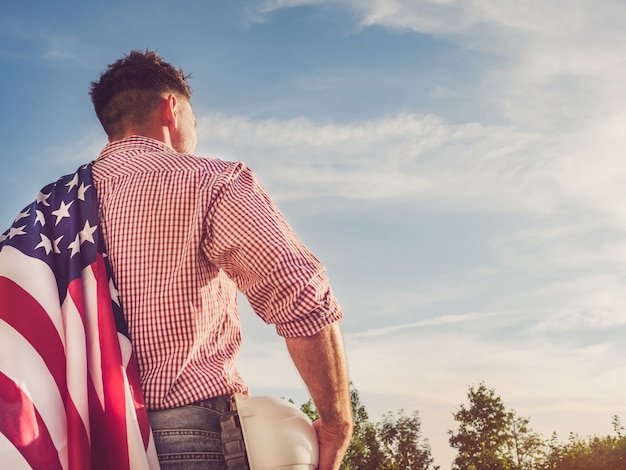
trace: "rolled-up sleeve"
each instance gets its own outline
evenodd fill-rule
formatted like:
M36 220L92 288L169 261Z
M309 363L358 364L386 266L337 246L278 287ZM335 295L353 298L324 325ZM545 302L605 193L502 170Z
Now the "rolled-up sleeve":
M287 337L311 336L327 325L341 319L342 312L330 288L325 268L304 245L289 225L253 172L242 163L234 164L223 184L217 187L205 219L205 238L203 248L210 261L227 274L247 298L252 308L266 323L274 324L279 335Z

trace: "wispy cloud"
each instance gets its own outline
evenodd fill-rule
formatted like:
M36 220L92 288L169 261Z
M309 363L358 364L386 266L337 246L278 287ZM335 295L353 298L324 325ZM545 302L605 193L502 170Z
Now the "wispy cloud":
M33 54L38 58L42 58L46 60L67 60L74 61L78 60L81 55L79 51L80 42L76 36L63 31L49 31L44 27L27 24L9 17L4 17L0 16L0 37L4 36L6 43L15 42L21 44L11 47L12 50L21 50L20 54L24 54L24 44L33 46Z
M486 239L493 258L483 272L476 268L464 283L468 291L482 291L489 300L468 310L480 314L524 308L523 323L509 325L513 331L521 330L526 342L533 334L550 344L550 337L566 348L537 347L537 362L558 354L559 367L570 368L581 352L570 348L591 346L600 337L615 345L611 330L625 325L622 267L626 259L626 206L618 202L626 198L626 163L622 155L626 142L626 114L622 109L626 91L621 79L626 72L623 60L626 35L620 20L626 18L626 5L611 1L491 2L486 0L440 2L428 1L261 1L264 14L301 5L321 5L352 9L363 28L374 25L432 35L456 45L461 53L469 48L499 58L489 65L478 88L480 103L490 103L499 124L475 112L465 123L454 123L442 116L411 114L386 115L367 121L340 124L303 118L288 120L257 120L242 116L206 115L200 122L205 131L202 148L250 162L280 199L337 196L359 201L401 201L437 211L515 217L517 222ZM388 312L375 298L401 303L403 311L425 311L418 294L393 297L394 289L381 286L369 308ZM402 331L396 326L359 333L366 341ZM430 325L422 319L407 323L417 331ZM466 317L442 316L432 322L452 322ZM501 345L491 345L487 354L502 355ZM520 352L535 347L528 342L519 344ZM483 338L489 344L494 340L487 329ZM481 351L480 344L471 344L472 351ZM408 388L418 377L407 379ZM584 377L574 376L570 385ZM439 365L446 371L450 363Z
M43 49L44 58L51 60L74 60L78 58L77 49L77 38L72 36L63 34L64 35L51 34L53 35L46 35L41 38Z
M456 324L501 315L497 312L480 312L478 313L469 313L457 315L444 315L428 319L419 320L414 322L369 330L351 334L351 338L369 338L379 336L383 336L400 332L406 332L411 329Z
M626 212L614 202L626 198L626 190L618 184L626 177L626 165L609 163L620 155L614 144L603 144L608 150L589 158L594 134L591 130L585 135L565 132L558 136L520 131L512 127L471 124L454 125L434 116L400 115L349 124L318 123L306 118L287 120L255 120L241 116L212 114L200 118L201 147L210 153L246 161L259 172L278 199L338 196L357 201L402 199L403 204L413 204L439 211L512 217L518 217L518 223L486 240L494 258L486 266L472 266L472 276L461 284L464 290L452 289L449 278L447 287L416 284L423 288L398 294L397 290L383 285L372 299L366 295L362 308L392 315L397 311L419 311L434 300L430 292L441 292L449 303L472 291L499 290L490 295L489 308L508 310L521 306L548 311L542 321L535 319L538 329L557 331L623 324L622 306L626 307L620 266L626 261ZM599 130L619 139L617 128ZM388 329L381 329L363 335L384 334ZM454 321L455 317L443 317L434 321ZM421 320L414 323L415 327L429 324Z
M451 125L434 116L399 115L361 123L344 124L318 123L306 118L287 120L254 120L241 116L228 116L213 114L199 118L200 146L203 151L245 160L265 173L281 197L309 197L313 195L338 195L350 198L371 199L404 197L419 200L447 199L453 204L472 206L474 210L522 209L527 205L546 210L546 201L533 201L545 180L551 176L544 168L550 165L544 152L536 153L537 136L510 128L477 124ZM523 191L528 197L519 197Z
M574 126L584 123L591 118L606 116L606 107L615 112L626 94L620 78L624 71L623 58L626 46L626 33L621 26L626 16L626 5L610 0L579 0L575 1L559 0L547 3L536 0L525 2L494 2L487 0L451 1L413 0L267 0L258 3L258 11L266 15L281 9L306 5L321 6L332 6L353 11L362 27L379 26L435 36L455 44L462 50L479 51L501 59L486 76L483 91L485 99L506 118L529 129L553 130L567 123Z
M105 134L101 128L93 127L85 129L78 139L63 145L57 145L49 146L44 152L48 157L46 161L50 164L59 167L67 167L73 165L78 165L95 160L95 159L107 143L107 139Z
M507 407L515 409L520 415L531 417L531 428L548 438L555 430L563 440L571 430L579 430L584 435L587 430L608 428L610 416L623 410L623 366L615 361L616 350L614 344L603 342L567 349L549 341L549 337L537 337L533 342L523 342L507 337L502 343L487 340L473 331L444 329L438 330L425 325L421 328L409 328L389 335L367 336L347 334L345 338L352 380L364 399L371 418L376 421L386 411L418 410L423 421L425 435L429 439L440 465L447 465L440 459L451 458L453 452L447 443L447 430L456 428L451 413L464 401L468 386L483 380L502 397ZM276 341L244 348L240 366L255 394L277 389L290 390L301 384L286 352ZM442 323L450 321L490 323L491 316L469 315L443 318ZM521 314L506 316L513 324L522 320ZM269 377L268 370L282 370L280 378Z
M452 124L442 116L407 114L383 117L372 121L342 125L315 122L303 118L287 121L254 121L243 117L207 116L204 122L209 132L205 148L227 149L234 158L253 154L252 163L262 162L282 197L304 196L319 192L366 199L398 197L445 202L442 206L478 210L528 211L551 216L557 213L588 211L596 224L613 224L626 228L626 209L614 203L625 196L622 182L626 174L626 164L621 156L626 140L626 117L621 104L626 96L622 79L626 70L623 60L626 34L618 18L626 18L626 7L617 2L591 0L516 3L481 0L443 2L422 0L352 1L318 0L270 0L257 3L259 11L267 15L277 10L307 5L352 9L362 26L377 25L443 37L463 50L474 49L500 58L486 70L478 90L481 102L489 104L503 120L500 126L487 123L480 114L471 115L466 124ZM298 172L298 187L288 184Z
M373 417L393 409L419 409L427 434L440 457L452 454L445 438L454 425L451 415L454 403L461 404L468 385L483 379L522 415L531 417L534 428L548 437L555 429L564 438L570 430L599 429L620 411L624 383L618 358L626 304L620 265L626 261L623 213L616 201L626 198L626 190L618 184L626 175L626 166L619 161L623 140L618 113L589 124L576 117L578 124L549 132L545 126L525 126L525 119L512 120L508 125L492 125L478 121L456 125L434 115L399 114L366 121L343 124L306 119L262 120L241 116L213 114L200 118L201 148L210 153L248 161L281 199L338 195L358 202L396 200L437 211L515 217L517 222L486 239L493 258L489 265L473 267L470 277L461 280L445 279L445 285L415 279L416 288L399 293L399 289L381 282L375 292L357 292L363 302L355 302L349 316L378 316L386 326L346 332L352 379L368 400L368 409ZM261 348L245 353L241 361L252 386L267 389L273 385L261 374L268 366ZM472 291L481 293L482 301L456 313L445 313L445 301L461 304ZM289 371L287 359L272 358L275 367ZM416 313L413 321L397 317L397 311ZM438 312L424 319L424 311Z

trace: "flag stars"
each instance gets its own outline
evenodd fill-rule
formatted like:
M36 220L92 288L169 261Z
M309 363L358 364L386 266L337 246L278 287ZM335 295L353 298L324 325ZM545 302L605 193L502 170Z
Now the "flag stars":
M64 236L62 234L60 237L56 238L53 242L53 250L55 254L61 254L61 251L59 247L59 244L61 240Z
M51 195L51 193L47 193L47 194L40 191L37 196L36 201L37 204L42 204L45 206L50 206L50 205L47 201Z
M27 226L23 225L25 226L17 227L11 227L8 234L8 238L11 239L16 236L21 235L25 235L24 228Z
M109 288L111 299L113 302L119 306L121 306L119 296L119 291L118 291L112 278L110 278L109 281Z
M92 227L93 226L90 226L89 220L86 220L84 227L78 234L80 240L80 244L84 243L86 241L91 242L89 243L95 244L95 242L93 238L93 234L97 229L97 225Z
M65 204L65 201L61 201L61 203L59 209L52 211L52 215L56 216L56 220L55 225L59 225L58 224L62 219L66 217L70 217L69 210L69 209L75 201L71 201L69 204Z
M36 215L35 219L34 226L38 223L40 223L42 227L45 226L45 217L43 212L39 210L36 210Z
M35 249L42 248L46 251L46 254L51 254L49 253L53 251L52 242L45 234L40 234L41 241L36 247L35 245Z
M18 214L19 215L15 218L14 222L16 222L24 218L25 218L29 217L30 213L30 208L27 208L26 210Z
M85 186L85 185L82 181L78 190L78 199L85 201L85 194L87 190L92 186L90 185Z
M97 225L92 227L87 219L85 223L84 228L79 232L77 234L73 242L68 245L68 249L71 250L70 259L80 252L80 248L83 243L88 242L95 244L93 237L93 233L97 230Z
M40 233L41 242L36 246L35 245L35 250L39 248L44 248L46 254L50 254L52 251L56 254L61 254L61 251L59 247L59 244L63 236L61 236L53 240L49 238L44 234Z
M80 238L79 234L77 234L73 242L72 242L68 245L68 249L72 250L71 251L70 256L70 260L74 256L80 252Z
M74 188L72 187L78 186L78 184L79 178L78 173L75 173L73 177L65 186L69 187L68 188L68 193Z

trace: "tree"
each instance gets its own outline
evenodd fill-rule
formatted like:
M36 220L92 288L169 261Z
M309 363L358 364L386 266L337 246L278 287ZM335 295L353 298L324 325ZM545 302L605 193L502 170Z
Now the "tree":
M508 411L493 389L489 389L483 382L477 387L470 387L468 392L469 406L461 405L459 409L453 416L459 423L458 432L449 431L451 446L459 451L454 463L456 470L536 470L543 456L544 444L540 436L529 428L529 419L517 416L514 410Z
M315 421L315 420L319 419L319 414L315 408L314 403L313 405L312 399L308 398L310 399L305 403L301 405L300 410L308 416L311 421ZM293 403L292 399L290 401Z
M426 439L422 440L421 431L421 423L417 411L407 417L402 409L395 414L388 412L377 426L378 438L385 451L385 461L383 466L377 468L388 470L428 470L433 463L429 444Z
M361 402L359 393L351 383L351 403L354 419L354 427L352 440L341 467L342 470L378 470L384 462L385 458L379 442L377 438L376 426L369 421L369 416L364 406Z
M354 421L353 437L341 466L341 470L429 470L433 461L427 439L421 439L421 423L416 411L410 416L406 416L402 410L394 415L390 412L384 416L382 422L375 424L370 422L368 413L361 402L359 392L351 383L350 395ZM319 417L310 398L300 409L313 421ZM437 466L432 470L438 470Z
M618 416L613 416L613 423L615 436L609 436L583 438L571 433L566 444L559 444L554 432L549 446L549 451L541 466L537 467L541 470L622 470L626 469L626 437L623 433L624 429L621 425Z
M364 406L361 402L358 390L351 384L350 390L351 404L354 420L353 436L349 447L344 458L341 468L343 470L376 470L381 469L385 459L384 455L377 437L377 433L375 425L369 421L369 416ZM318 414L311 399L310 399L299 408L313 421L319 418Z
M514 410L510 412L510 427L509 431L510 438L507 444L508 448L508 459L511 463L510 468L514 470L533 470L539 468L539 463L543 460L544 456L543 450L545 445L540 435L532 431L529 427L529 419L517 416Z
M482 383L476 388L470 386L468 394L469 406L461 405L458 411L452 415L459 424L458 432L449 431L449 442L452 447L459 450L454 462L455 469L462 470L510 470L510 465L506 462L505 453L506 445L509 440L509 430L511 423L511 416L506 411L500 397L496 396L494 389L489 389Z

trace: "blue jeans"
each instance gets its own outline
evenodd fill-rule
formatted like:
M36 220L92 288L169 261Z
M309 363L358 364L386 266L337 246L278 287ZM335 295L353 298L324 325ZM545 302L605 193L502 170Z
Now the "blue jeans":
M220 422L220 416L230 410L228 396L222 396L205 400L177 408L153 411L148 412L160 465L162 470L227 470L223 455Z

